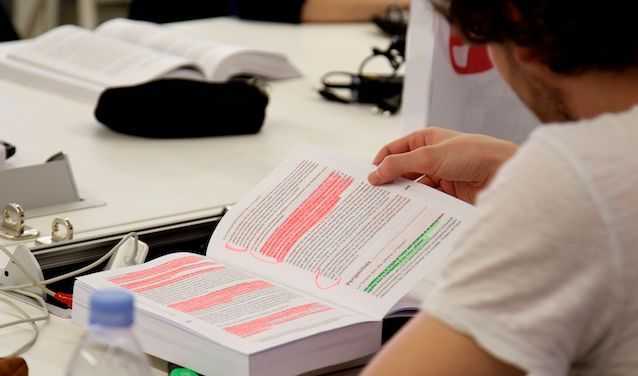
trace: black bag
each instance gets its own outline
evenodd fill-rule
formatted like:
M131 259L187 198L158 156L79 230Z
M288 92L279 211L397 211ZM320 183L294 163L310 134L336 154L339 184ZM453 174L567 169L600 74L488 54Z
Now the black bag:
M165 79L129 87L111 88L104 91L99 98L95 113L97 120L114 131L130 135L152 138L182 138L253 134L259 132L264 122L269 99L265 91L256 84L246 80L234 80L223 83L215 83L176 79Z
M14 27L10 17L8 13L2 4L0 4L0 42L10 41L14 41L20 39Z

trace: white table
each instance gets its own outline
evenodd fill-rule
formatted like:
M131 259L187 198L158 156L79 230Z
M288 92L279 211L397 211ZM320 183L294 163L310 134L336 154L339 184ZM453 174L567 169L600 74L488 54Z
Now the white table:
M310 145L325 147L351 157L369 160L380 146L400 133L399 119L373 114L369 107L347 106L325 102L315 93L321 74L331 70L354 70L374 45L384 48L388 42L370 25L308 25L300 26L242 22L227 19L192 22L171 26L196 37L262 47L286 53L305 73L304 79L272 84L268 120L262 132L255 136L215 138L191 140L146 140L116 134L97 124L93 118L91 107L56 96L0 81L0 122L2 126L2 137L18 145L19 153L12 164L38 163L61 149L70 157L78 185L83 196L105 201L107 206L69 213L79 237L95 236L200 216L222 205L236 201L284 158L292 147ZM61 376L80 335L80 330L67 321L54 318L49 324L43 326L41 340L26 356L33 375ZM0 335L0 354L4 354L29 335L26 329L16 328ZM27 221L46 233L53 217L44 217Z
M232 137L186 140L148 140L116 134L98 124L93 118L92 107L20 86L0 81L0 121L2 125L2 137L17 145L20 150L12 164L40 163L60 149L69 155L82 196L106 202L106 207L69 213L77 234L87 236L126 230L132 226L156 225L175 220L178 213L185 218L201 215L220 205L234 202L282 160L293 147L303 145L320 145L353 157L369 160L380 146L399 132L399 119L372 114L369 107L347 106L327 102L321 99L315 90L323 73L330 70L353 70L369 52L372 45L386 46L387 41L378 35L372 26L350 25L316 25L300 26L251 23L224 19L187 23L174 27L193 35L229 42L257 45L287 53L306 75L303 79L272 84L268 119L262 132L255 136ZM47 233L51 221L50 217L32 219L29 223Z

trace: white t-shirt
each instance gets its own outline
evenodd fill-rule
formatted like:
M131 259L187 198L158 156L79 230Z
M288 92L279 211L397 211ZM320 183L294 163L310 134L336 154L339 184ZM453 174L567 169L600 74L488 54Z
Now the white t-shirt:
M481 218L465 235L446 267L443 278L424 305L426 311L476 340L481 346L496 357L522 369L532 376L576 375L581 376L638 376L638 108L624 114L610 115L574 125L552 126L538 129L510 162L505 165L491 186L480 196L477 205Z

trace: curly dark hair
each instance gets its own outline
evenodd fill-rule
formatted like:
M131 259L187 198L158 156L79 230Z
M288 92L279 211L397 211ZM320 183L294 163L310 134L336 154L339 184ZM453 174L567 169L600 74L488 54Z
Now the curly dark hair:
M572 74L590 71L600 71L619 72L638 67L638 0L611 0L607 2L588 0L431 0L435 9L449 20L472 43L482 44L494 42L499 43L510 41L517 45L533 49L555 73Z

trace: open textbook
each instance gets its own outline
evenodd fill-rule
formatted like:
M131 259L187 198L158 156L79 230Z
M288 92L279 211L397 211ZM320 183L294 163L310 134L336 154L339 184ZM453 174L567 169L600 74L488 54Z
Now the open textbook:
M212 81L222 81L239 74L248 74L273 79L282 79L298 77L300 73L283 54L217 43L211 40L194 39L153 23L120 19L106 22L93 31L70 25L58 27L32 40L18 43L2 50L0 61L0 76L28 82L41 88L62 91L73 96L94 98L107 87L126 86L140 83L163 77L178 77Z
M435 280L459 233L474 219L474 208L440 192L407 180L383 187L372 187L365 179L372 166L324 156L310 154L292 159L283 164L226 214L214 232L206 256L184 253L165 256L144 265L82 277L75 283L73 320L85 325L88 314L88 301L92 290L121 286L137 295L137 333L146 352L161 358L190 367L206 375L293 375L361 358L374 353L381 347L381 320L400 309L415 308L419 305L400 300L422 280Z

